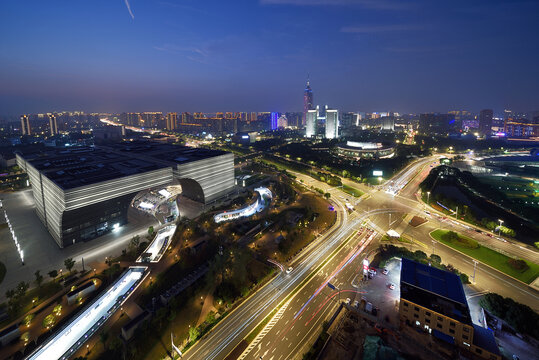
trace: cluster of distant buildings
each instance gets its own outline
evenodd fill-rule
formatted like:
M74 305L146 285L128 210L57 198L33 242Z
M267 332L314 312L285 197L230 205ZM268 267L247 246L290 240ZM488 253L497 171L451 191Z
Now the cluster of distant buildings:
M496 136L501 137L532 139L539 137L539 111L535 111L528 114L516 113L510 110L505 110L503 117L495 117L492 109L482 109L477 116L467 111L451 111L445 114L437 113L420 114L418 127L419 131L426 133L441 134L473 133L475 136L488 137Z
M446 113L401 114L395 112L343 112L325 105L315 105L312 88L307 80L303 98L303 112L218 112L214 113L192 112L127 112L116 114L110 113L58 112L21 115L19 122L8 122L0 129L5 141L7 135L12 146L20 143L22 137L30 138L34 142L44 141L71 132L81 132L96 133L105 125L99 120L104 119L114 123L128 127L160 130L190 134L219 136L229 134L269 131L280 129L304 129L306 138L318 138L335 139L341 137L352 137L362 130L369 129L391 132L398 130L417 130L421 133L455 136L466 134L477 137L489 137L493 136L526 139L539 139L539 111L525 114L505 110L503 116L495 116L492 109L484 109L477 114L464 110L450 111ZM125 130L122 130L118 137L125 136Z

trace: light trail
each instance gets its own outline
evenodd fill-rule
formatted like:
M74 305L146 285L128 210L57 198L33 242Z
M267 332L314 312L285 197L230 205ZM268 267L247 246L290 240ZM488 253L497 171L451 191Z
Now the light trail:
M344 292L350 292L360 294L367 293L364 291L360 291L348 289L343 289L345 290L339 290L338 292L334 293L327 297L326 298L325 300L313 314L311 318L306 322L305 326L308 326L309 324L322 309L327 303L330 300L336 296Z
M372 232L369 237L365 239L359 244L355 247L359 246L358 250L354 252L355 248L343 261L345 263L342 263L338 266L336 271L328 277L309 299L302 307L294 317L296 319L304 310L308 305L332 279L336 276L354 260L365 248L372 240L377 234L376 232Z

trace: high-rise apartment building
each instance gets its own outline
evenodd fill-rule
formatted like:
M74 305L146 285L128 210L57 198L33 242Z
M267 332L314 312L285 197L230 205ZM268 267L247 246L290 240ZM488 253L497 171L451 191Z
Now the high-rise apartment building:
M22 135L31 135L31 129L29 117L28 115L22 115L21 118L21 129Z
M325 137L328 139L334 139L339 137L339 134L338 130L339 126L339 121L338 110L332 109L326 109L326 116Z
M273 130L277 129L278 127L278 123L279 113L276 112L272 112L270 116L270 129Z
M310 86L310 82L311 81L307 80L306 89L305 87L304 93L304 97L303 120L303 124L306 124L307 120L307 112L310 110L314 109L313 102L313 94L312 90Z
M168 113L166 119L166 130L167 130L171 131L176 129L177 125L177 115L179 115L175 112L171 112L173 113Z
M53 136L58 134L58 128L57 119L55 114L48 114L49 119L49 123L50 135Z
M481 134L486 136L490 136L492 131L493 113L493 109L485 109L480 111L479 118L479 130Z
M316 110L307 110L306 117L306 137L312 137L316 136L317 132L318 124L318 111Z

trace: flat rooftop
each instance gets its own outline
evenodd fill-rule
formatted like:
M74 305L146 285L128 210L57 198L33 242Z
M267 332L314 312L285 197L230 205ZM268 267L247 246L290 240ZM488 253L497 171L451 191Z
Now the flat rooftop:
M455 274L429 266L404 258L402 258L401 277L401 281L413 286L445 298L467 306L467 302L460 277Z
M226 154L226 152L216 150L192 148L167 144L160 144L145 142L134 142L130 143L122 143L100 147L83 147L59 149L45 149L41 151L29 152L21 152L20 155L35 168L61 188L65 190L87 185L173 166Z

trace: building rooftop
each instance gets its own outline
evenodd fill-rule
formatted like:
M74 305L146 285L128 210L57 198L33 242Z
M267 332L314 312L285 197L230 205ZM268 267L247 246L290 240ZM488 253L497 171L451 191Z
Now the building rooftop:
M21 152L21 156L35 168L61 188L65 190L150 171L161 169L225 154L227 152L215 150L192 148L167 144L159 144L147 142L133 142L116 144L100 147L83 147L59 149L48 149L31 152Z
M474 324L474 330L473 343L477 346L492 353L497 355L501 355L493 333L491 330L482 327L478 325Z
M401 281L435 294L462 304L467 304L465 295L460 277L450 272L441 270L437 268L429 266L404 258L402 260L401 277Z
M471 324L471 318L468 306L460 278L460 277L452 273L429 266L404 258L403 257L401 271L401 298L452 318L463 323Z

